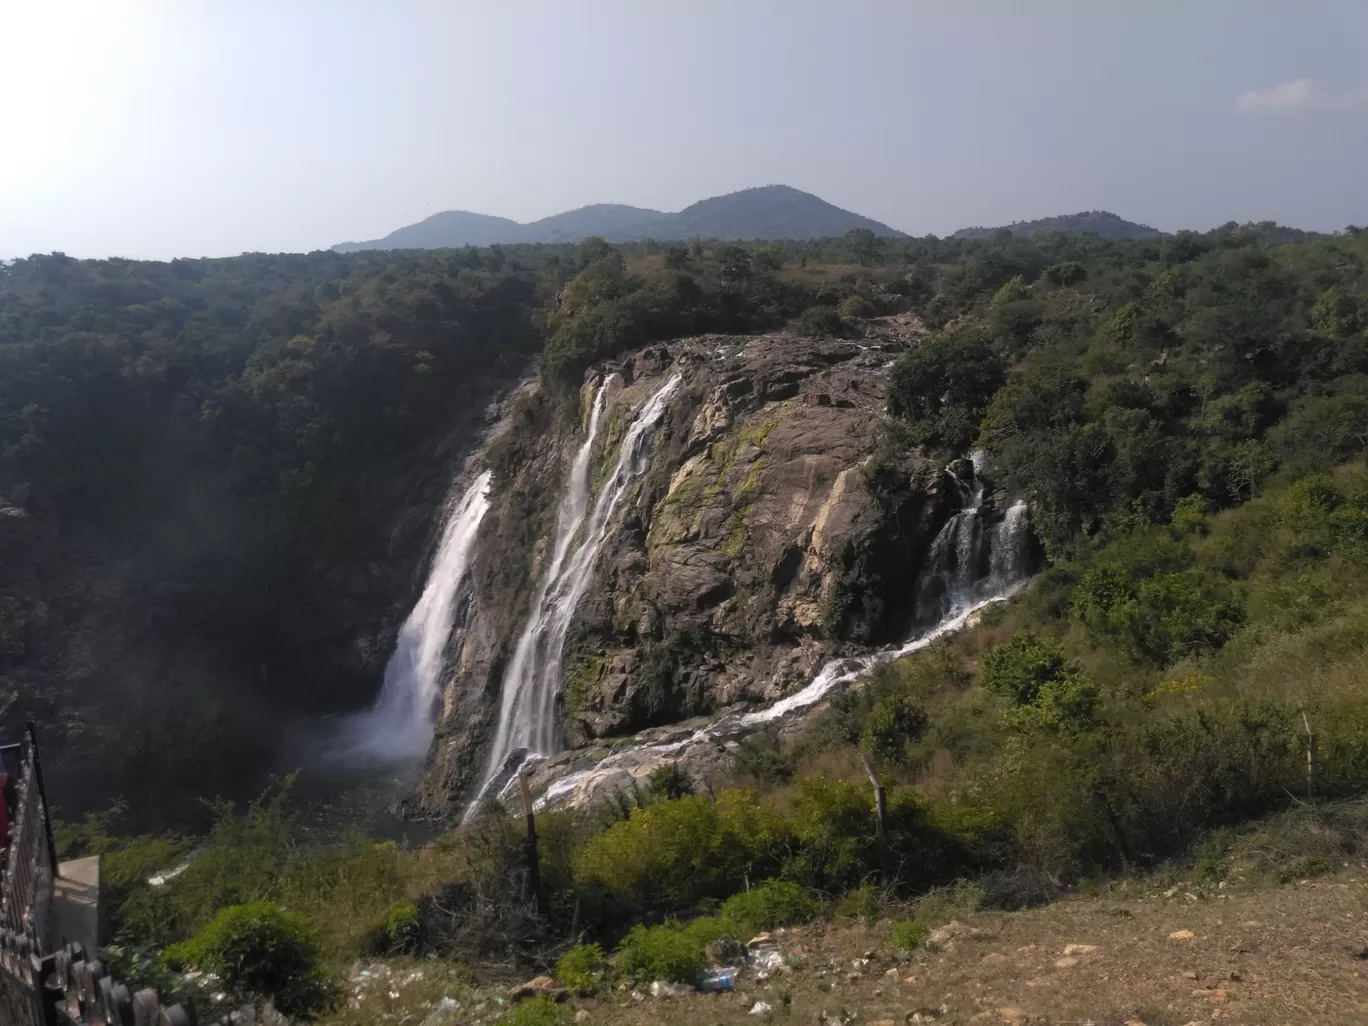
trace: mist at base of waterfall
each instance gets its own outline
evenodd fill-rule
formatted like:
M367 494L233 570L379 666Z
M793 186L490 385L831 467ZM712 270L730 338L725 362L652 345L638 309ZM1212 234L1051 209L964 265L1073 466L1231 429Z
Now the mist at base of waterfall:
M479 474L455 503L449 506L423 591L398 633L394 652L387 663L379 694L371 708L324 725L314 741L314 762L322 766L399 767L416 765L423 759L433 739L443 676L454 630L460 630L461 596L474 554L478 528L489 507L490 471Z

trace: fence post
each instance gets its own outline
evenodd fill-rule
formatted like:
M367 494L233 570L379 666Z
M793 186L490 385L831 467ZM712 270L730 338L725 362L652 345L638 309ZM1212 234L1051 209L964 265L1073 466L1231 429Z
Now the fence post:
M1318 736L1313 731L1306 714L1303 710L1302 716L1304 728L1307 736L1307 765L1308 797L1314 798L1318 788L1320 770L1318 748Z
M876 820L876 838L882 881L886 887L889 883L888 856L886 833L886 793L884 784L869 754L861 753L861 757L874 789Z
M26 725L35 781L41 806L41 816L47 844L50 867L54 881L58 875L58 857L50 817L42 771L35 725L31 720Z
M535 895L538 913L543 916L549 916L549 909L541 879L538 843L532 797L526 773L519 772L520 791L527 825L527 855L530 883Z

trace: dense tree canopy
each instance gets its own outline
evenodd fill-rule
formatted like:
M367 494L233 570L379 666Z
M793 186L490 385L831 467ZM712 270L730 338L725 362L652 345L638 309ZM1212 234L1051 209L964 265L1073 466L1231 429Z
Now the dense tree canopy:
M480 250L262 255L162 263L38 256L0 266L0 706L68 726L71 738L148 754L161 749L149 739L168 722L197 735L199 752L226 752L262 702L306 713L363 702L375 679L357 673L358 637L401 612L452 467L475 439L484 404L537 360L551 390L571 395L591 363L648 343L698 332L779 329L858 337L887 331L880 318L916 319L928 330L890 371L891 445L948 457L986 447L1000 484L1032 499L1032 521L1051 555L1067 556L1141 523L1165 522L1194 501L1214 510L1258 496L1273 476L1362 456L1368 437L1368 234L1313 237L1270 224L1230 225L1206 234L1127 240L1088 235L995 233L985 239L875 238L860 230L838 239L739 244L503 246ZM1234 628L1213 580L1157 575L1090 621L1146 658L1169 659ZM1175 622L1134 628L1131 610L1189 602L1216 612L1185 634ZM132 721L141 740L120 735Z

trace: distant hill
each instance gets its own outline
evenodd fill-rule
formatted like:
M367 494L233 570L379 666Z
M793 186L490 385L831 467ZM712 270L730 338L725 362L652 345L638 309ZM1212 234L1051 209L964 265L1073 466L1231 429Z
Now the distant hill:
M379 242L363 243L345 243L332 247L337 252L350 252L373 248L412 249L439 248L450 245L445 239L460 238L464 240L460 245L486 246L508 241L510 236L523 230L524 226L509 219L462 211L448 211L433 215L417 223L397 230Z
M597 235L611 242L634 241L654 236L658 237L662 228L674 215L653 210L618 204L595 204L545 218L516 228L522 233L518 238L501 241L544 242L577 242L587 237Z
M773 184L700 201L675 214L617 204L595 204L525 224L502 218L462 211L441 212L413 225L403 227L376 241L340 243L332 248L340 253L369 249L442 248L499 244L576 242L595 234L613 242L639 241L649 237L661 241L698 237L722 239L802 239L840 236L853 229L866 228L883 237L903 237L903 233L881 223L830 204L816 196L787 186Z
M884 237L905 237L903 233L881 223L835 206L814 195L785 186L765 186L699 201L671 217L672 238L767 239L795 239L836 237L861 227Z
M953 234L952 238L985 238L1004 228L1011 231L1014 236L1025 237L1040 233L1058 232L1073 233L1093 233L1106 237L1129 238L1145 238L1162 237L1165 233L1146 225L1128 221L1109 211L1088 211L1072 214L1020 222L998 227L973 227L961 229Z

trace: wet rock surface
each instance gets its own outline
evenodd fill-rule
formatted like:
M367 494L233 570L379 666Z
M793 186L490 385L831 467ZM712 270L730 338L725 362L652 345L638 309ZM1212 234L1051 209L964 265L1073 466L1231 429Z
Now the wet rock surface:
M904 343L767 337L708 336L652 347L597 369L583 390L579 423L527 389L504 406L505 430L521 433L521 459L497 475L472 576L467 624L454 652L438 732L419 798L424 813L449 816L458 811L480 777L497 710L503 671L537 584L558 499L598 384L607 397L591 472L596 487L605 478L632 417L671 374L684 376L652 443L648 462L617 509L567 638L564 656L563 752L537 770L542 779L571 762L609 751L619 738L644 732L668 740L702 717L772 702L806 683L825 660L844 651L859 652L904 635L914 615L916 573L956 498L944 469L914 456L880 469L878 492L867 484L883 418L885 371ZM696 754L690 772L708 772L707 751ZM714 747L719 763L729 755L725 736Z

